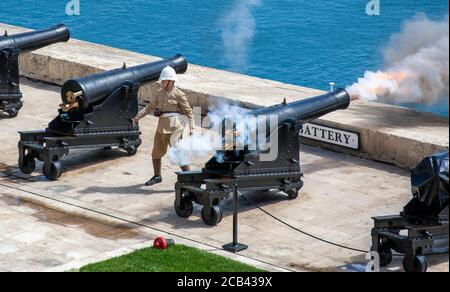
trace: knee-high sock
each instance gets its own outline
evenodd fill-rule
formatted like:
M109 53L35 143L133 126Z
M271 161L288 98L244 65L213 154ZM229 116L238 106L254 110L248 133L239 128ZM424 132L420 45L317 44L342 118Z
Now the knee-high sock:
M154 173L155 176L161 176L161 174L162 160L160 159L153 159L153 163Z

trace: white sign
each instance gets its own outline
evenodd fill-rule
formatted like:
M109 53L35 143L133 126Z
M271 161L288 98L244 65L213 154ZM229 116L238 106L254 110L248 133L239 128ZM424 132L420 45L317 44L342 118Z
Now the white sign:
M359 135L356 133L341 130L310 123L308 123L303 125L303 128L300 134L303 137L328 143L341 146L348 148L355 149L359 149Z

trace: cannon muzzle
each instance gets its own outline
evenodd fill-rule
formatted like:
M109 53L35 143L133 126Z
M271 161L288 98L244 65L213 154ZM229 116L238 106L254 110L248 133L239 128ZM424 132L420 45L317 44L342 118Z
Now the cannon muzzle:
M17 49L22 52L26 52L38 49L55 43L62 42L67 42L70 38L70 32L67 26L63 24L60 24L55 26L48 29L43 30L39 30L17 34L9 36L5 33L5 36L0 36L0 51L7 49Z
M93 75L78 79L69 80L62 86L61 95L62 101L64 105L76 105L75 107L83 109L100 101L125 84L130 83L144 83L158 80L163 69L168 66L173 67L177 73L182 74L186 72L188 67L187 60L181 55L176 55L175 57L150 63L128 68L125 66L122 68Z
M334 111L348 108L351 101L351 97L345 89L337 89L332 92L327 93L323 95L305 99L290 103L284 103L250 112L251 115L258 116L264 116L277 115L278 117L279 125L288 122L293 122L299 124L303 124L318 118Z

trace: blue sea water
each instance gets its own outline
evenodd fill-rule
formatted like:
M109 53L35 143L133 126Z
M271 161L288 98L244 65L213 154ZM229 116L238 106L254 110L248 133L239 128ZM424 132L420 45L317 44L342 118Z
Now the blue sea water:
M341 86L353 83L367 70L376 70L382 66L382 49L392 34L400 30L402 22L420 13L424 13L431 19L439 19L448 13L448 0L381 0L381 16L368 16L364 10L369 0L310 1L298 0L261 0L262 4L252 8L256 27L253 41L248 50L248 67L236 68L226 59L222 37L223 19L237 2L242 0L80 0L80 16L67 16L66 5L70 0L0 0L0 22L38 29L62 22L70 26L74 38L158 56L171 56L175 53L182 53L193 63L228 70L232 70L251 75L314 88L328 89L328 81L334 81ZM438 104L432 105L407 104L407 106L448 116L448 99Z

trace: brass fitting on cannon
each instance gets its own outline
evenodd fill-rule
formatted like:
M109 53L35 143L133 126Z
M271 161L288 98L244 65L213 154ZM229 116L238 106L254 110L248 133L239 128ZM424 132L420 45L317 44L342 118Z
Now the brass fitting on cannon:
M76 92L68 91L66 94L67 103L60 104L60 108L61 108L63 112L67 112L75 108L79 108L78 96L79 97L83 95L83 93L82 91Z

